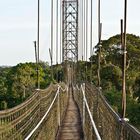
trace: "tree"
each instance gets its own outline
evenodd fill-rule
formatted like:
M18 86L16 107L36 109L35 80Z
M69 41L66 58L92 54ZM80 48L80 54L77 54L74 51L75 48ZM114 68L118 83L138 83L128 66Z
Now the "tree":
M121 92L122 86L122 49L120 43L121 45L121 36L119 35L115 35L107 40L103 40L102 42L101 55L101 85L103 89L103 92L115 110L119 113L121 112L121 96L122 90ZM126 113L127 113L126 117L130 118L130 123L140 128L140 117L140 89L140 37L137 36L132 34L127 34L127 57L126 78L126 83L127 103L127 109ZM95 55L93 55L90 59L93 63L92 67L96 67L96 72L97 70L97 65L98 59L96 54L98 53L98 47L97 45L95 51L96 49Z
M16 66L12 67L11 67L8 69L0 69L1 74L0 77L0 105L1 105L0 109L2 109L6 108L6 105L9 108L13 107L19 104L28 98L33 92L33 91L36 87L37 81L36 64L34 63L21 63ZM39 76L40 86L41 88L45 88L51 83L50 72L50 68L48 64L49 63L41 62L40 61L39 68Z

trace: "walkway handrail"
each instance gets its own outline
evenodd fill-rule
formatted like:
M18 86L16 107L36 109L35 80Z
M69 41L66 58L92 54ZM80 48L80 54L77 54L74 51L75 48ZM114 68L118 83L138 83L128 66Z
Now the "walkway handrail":
M54 98L50 106L45 114L36 126L25 139L25 140L29 140L31 137L40 126L46 117L49 113L51 109L53 106L53 105L55 102L59 93L60 87L59 85L58 88L58 89Z
M103 94L101 89L95 87L94 85L86 83L86 92L87 92L86 96L87 98L89 97L92 99L88 102L90 105L92 101L95 104L92 104L94 109L94 116L95 121L98 125L99 128L98 129L102 138L103 139L107 139L109 138L115 140L122 139L129 140L127 139L134 140L139 140L140 138L140 133L136 128L131 125L126 121L125 120L120 118L119 116L113 109L109 104ZM109 131L112 133L107 133Z
M89 106L87 102L87 100L85 96L85 89L84 91L82 84L81 87L83 95L83 100L85 103L88 113L89 116L92 124L92 126L94 130L97 140L101 140L101 138L97 128L93 119L91 112L89 108Z

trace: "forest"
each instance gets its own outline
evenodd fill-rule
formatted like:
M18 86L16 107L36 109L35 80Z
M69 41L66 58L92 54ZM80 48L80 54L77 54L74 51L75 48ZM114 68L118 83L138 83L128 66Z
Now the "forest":
M35 63L21 63L13 67L0 67L0 110L11 108L21 103L27 99L33 92L37 86L37 77L36 70L37 68ZM106 40L102 40L101 57L101 82L102 92L115 111L121 115L121 107L122 85L122 51L120 43L121 38L120 35L116 35ZM126 84L127 104L126 117L129 118L131 124L135 126L140 130L140 37L132 34L127 34L127 56L126 79ZM95 48L95 53L90 58L90 62L78 61L77 66L78 64L77 82L83 82L87 80L91 82L97 86L97 79L98 57L98 44ZM53 66L53 79L51 69L47 62L40 62L39 67L39 74L40 88L42 89L46 88L52 82L62 81L64 78L62 65L57 65Z
M112 106L115 111L120 114L121 114L121 108L122 88L122 65L123 61L121 45L121 36L119 35L115 35L107 40L103 40L102 42L101 55L101 82L102 92ZM133 125L140 129L140 37L132 34L127 34L127 52L126 81L126 87L127 103L126 116L130 121ZM91 67L92 75L92 79L91 79L96 86L97 84L97 69L98 57L95 53L90 59L92 63ZM87 74L89 78L86 79L90 79L90 70L89 72L88 70ZM96 48L97 50L97 54L98 52L98 48ZM89 66L90 68L90 64L88 64Z
M33 92L37 86L37 77L36 70L37 68L35 63L25 63L23 64L18 64L17 66L11 67L1 67L0 70L0 108L1 110L13 107L21 103L29 97ZM50 84L51 80L51 75L50 68L48 64L44 62L41 62L39 66L39 70L40 74L39 73L40 88L45 88Z

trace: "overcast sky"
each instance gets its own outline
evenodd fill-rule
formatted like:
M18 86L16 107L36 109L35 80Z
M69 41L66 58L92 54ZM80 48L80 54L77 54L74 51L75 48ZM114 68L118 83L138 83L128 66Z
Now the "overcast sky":
M34 46L33 41L36 40L37 22L37 0L0 0L0 65L15 65L21 62L34 62L35 58L34 57ZM116 34L120 33L120 19L123 18L123 10L124 4L123 0L101 0L101 20L103 24L103 34L102 39L106 39ZM51 0L40 0L41 4L41 27L40 52L41 60L50 62L49 56L50 40L50 10L51 3L50 5ZM127 32L135 34L140 36L140 19L139 15L140 11L140 0L128 0L128 17ZM93 44L95 45L97 42L97 0L93 0Z

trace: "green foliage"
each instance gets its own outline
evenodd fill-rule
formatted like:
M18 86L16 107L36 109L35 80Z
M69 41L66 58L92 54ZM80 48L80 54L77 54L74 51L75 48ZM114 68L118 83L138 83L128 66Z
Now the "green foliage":
M53 76L54 80L53 78L54 82L53 80L54 84L55 82L59 82L64 80L64 71L62 65L58 64L54 66L53 67Z
M7 102L6 101L2 101L0 105L0 108L5 109L7 109Z
M127 97L127 109L126 113L127 111L126 118L127 116L130 120L130 123L134 125L135 126L140 129L140 104L135 101L134 99Z
M121 36L117 35L112 37L107 40L102 41L101 56L101 72L100 70L101 76L101 87L103 88L103 92L105 95L107 99L115 110L119 113L121 113L121 107L122 79L122 63L123 58L121 46ZM140 128L140 37L136 36L132 34L127 34L127 61L126 66L127 64L126 73L126 84L127 104L126 117L130 118L130 123L131 123L137 127ZM92 60L92 68L95 68L93 73L92 80L92 81L96 81L97 77L97 71L98 55L95 54L89 59ZM96 53L98 53L98 46L96 46Z
M117 112L121 113L121 92L117 91L114 86L113 88L112 86L112 89L108 90L105 91L104 94L110 104L111 105L112 105L114 110Z
M0 109L4 109L13 107L19 104L25 100L32 94L34 89L36 88L37 82L36 64L34 63L27 63L23 64L21 63L16 66L7 68L0 68L0 105ZM40 62L39 67L39 74L40 88L46 88L51 82L51 77L50 68L48 64L43 62Z

